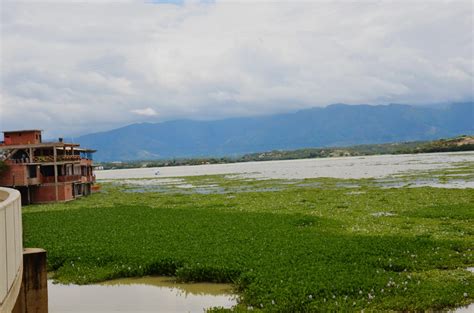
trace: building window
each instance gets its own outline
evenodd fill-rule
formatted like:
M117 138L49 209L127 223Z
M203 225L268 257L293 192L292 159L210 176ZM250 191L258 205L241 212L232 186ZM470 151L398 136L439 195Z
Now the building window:
M32 165L28 166L29 177L32 178L36 178L37 176L36 169L36 165Z
M42 176L54 176L54 166L42 166L40 169Z

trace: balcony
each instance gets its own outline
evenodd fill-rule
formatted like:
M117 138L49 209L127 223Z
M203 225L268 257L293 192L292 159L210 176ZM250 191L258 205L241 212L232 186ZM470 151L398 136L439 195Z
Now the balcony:
M81 159L82 158L78 155L58 155L56 159L58 161L56 162L76 161L80 161ZM33 157L33 162L38 163L49 163L54 162L54 156L50 156L52 155L48 156L37 156Z
M81 166L92 166L92 162L93 162L92 160L88 159L81 158L80 162Z
M94 183L96 180L96 176L94 175L90 176L82 176L81 178L81 182L84 183Z
M58 182L70 182L81 181L81 176L79 175L67 175L63 176L58 176L57 179ZM42 179L42 183L55 183L55 179L54 176L43 176Z
M30 158L21 158L17 159L9 159L9 164L21 164L30 163Z

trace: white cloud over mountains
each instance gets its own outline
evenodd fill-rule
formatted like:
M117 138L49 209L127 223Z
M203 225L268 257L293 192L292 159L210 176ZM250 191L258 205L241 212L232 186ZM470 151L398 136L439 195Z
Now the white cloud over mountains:
M139 109L131 110L131 112L139 115L146 116L155 116L159 114L152 108L145 108L143 109Z
M42 128L50 135L70 135L107 129L135 122L182 118L204 119L274 113L333 103L424 103L473 99L474 69L473 7L471 1L363 1L355 2L333 1L243 2L217 1L213 3L185 2L180 5L147 3L140 1L1 1L1 50L0 129Z

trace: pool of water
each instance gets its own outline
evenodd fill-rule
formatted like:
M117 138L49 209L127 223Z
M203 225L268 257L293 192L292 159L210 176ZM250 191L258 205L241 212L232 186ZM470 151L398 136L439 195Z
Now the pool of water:
M143 277L141 278L131 278L119 279L93 285L73 285L55 284L48 280L49 308L49 313L101 313L124 312L144 313L153 312L203 312L207 308L219 306L229 308L237 304L237 297L233 292L230 284L199 283L178 283L171 277Z

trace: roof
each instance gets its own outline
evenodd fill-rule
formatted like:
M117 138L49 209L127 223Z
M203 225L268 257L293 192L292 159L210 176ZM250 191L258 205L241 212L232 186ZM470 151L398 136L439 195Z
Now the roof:
M31 129L29 130L17 130L1 131L4 133L16 133L33 132L42 132L42 130L38 129Z
M0 145L0 150L10 149L16 149L33 148L37 148L58 147L78 147L81 145L77 144L68 143L60 142L45 142L47 143L27 144L6 145Z

